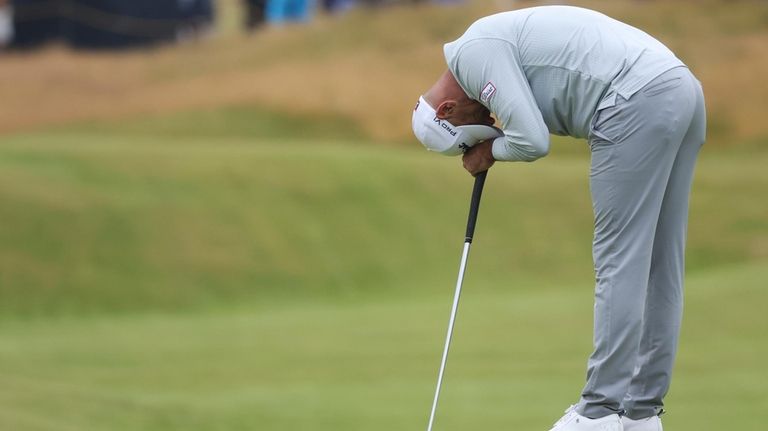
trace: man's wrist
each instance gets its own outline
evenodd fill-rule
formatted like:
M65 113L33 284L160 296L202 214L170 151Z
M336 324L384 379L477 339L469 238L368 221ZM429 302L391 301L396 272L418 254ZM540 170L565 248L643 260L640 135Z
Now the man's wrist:
M485 156L487 160L492 162L496 161L496 160L493 153L493 140L488 140L483 143L484 146L483 151Z

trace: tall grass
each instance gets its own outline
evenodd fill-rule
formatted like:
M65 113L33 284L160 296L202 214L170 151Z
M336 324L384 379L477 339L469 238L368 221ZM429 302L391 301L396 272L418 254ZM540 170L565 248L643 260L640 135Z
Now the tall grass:
M478 17L509 8L506 2L476 1L453 7L426 6L385 8L379 11L360 10L338 17L321 16L309 25L269 28L254 34L229 35L186 46L114 55L77 53L54 49L28 55L5 55L0 70L0 90L4 102L0 107L0 132L27 130L35 127L97 119L119 119L139 115L164 115L178 111L252 105L298 115L336 115L348 118L370 137L387 142L410 140L409 113L416 98L445 68L441 45L456 38ZM768 87L761 84L759 71L768 67L764 46L768 45L768 4L758 1L650 2L580 0L570 4L592 7L646 30L670 46L704 83L709 108L712 142L722 145L764 142L768 134L764 99L768 99ZM235 19L234 7L227 7L225 17L230 27ZM513 7L533 6L541 2L514 2Z

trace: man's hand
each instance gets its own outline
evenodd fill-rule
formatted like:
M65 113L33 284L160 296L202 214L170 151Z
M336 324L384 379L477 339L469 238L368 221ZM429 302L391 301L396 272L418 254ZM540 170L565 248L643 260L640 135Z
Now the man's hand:
M493 139L490 140L482 141L466 151L462 158L463 162L463 167L473 176L475 176L481 172L488 170L495 162L492 153L492 147Z

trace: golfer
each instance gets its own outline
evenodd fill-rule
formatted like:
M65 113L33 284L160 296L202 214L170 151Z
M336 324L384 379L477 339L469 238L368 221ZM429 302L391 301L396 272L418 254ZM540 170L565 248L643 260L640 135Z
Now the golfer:
M590 187L594 214L593 256L596 275L594 318L594 349L587 362L587 378L579 399L554 426L551 431L660 431L663 402L669 386L680 331L683 299L684 255L690 189L697 155L705 139L705 106L701 86L685 65L665 46L642 31L591 10L564 6L544 6L497 14L475 21L461 37L443 47L448 69L420 99L413 113L413 132L427 148L447 154L463 153L463 165L473 176L488 169L497 161L535 161L549 152L549 133L587 139L591 152ZM479 136L477 129L494 131L477 143L467 141ZM499 120L499 129L488 128L495 123L491 113Z

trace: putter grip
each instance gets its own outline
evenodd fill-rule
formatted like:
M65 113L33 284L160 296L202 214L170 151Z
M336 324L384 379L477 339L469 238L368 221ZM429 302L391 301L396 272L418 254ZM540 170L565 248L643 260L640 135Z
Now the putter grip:
M474 186L472 194L465 238L465 243L472 243L474 232L477 219L480 201L487 173L487 170L478 174L475 178Z

